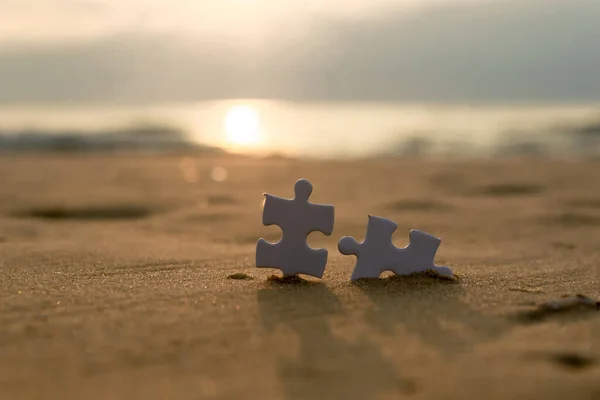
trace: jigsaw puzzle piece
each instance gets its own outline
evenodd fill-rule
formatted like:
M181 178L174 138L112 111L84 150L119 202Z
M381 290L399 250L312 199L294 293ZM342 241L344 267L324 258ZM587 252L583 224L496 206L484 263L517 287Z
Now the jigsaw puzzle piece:
M312 185L307 179L301 179L296 182L294 189L295 193L294 199L287 199L269 194L265 194L265 201L263 209L263 225L268 226L273 225L277 225L285 232L287 230L297 232L301 232L306 236L312 232L318 231L328 235L332 234L334 223L334 205L329 205L315 204L308 201L313 189Z
M279 252L277 247L277 243L273 244L265 240L266 239L260 238L257 244L256 255L256 263L257 267L262 268L279 268L278 264L279 256Z
M310 203L308 212L311 232L317 231L329 236L333 233L334 223L334 205L322 205Z
M409 235L410 243L405 249L401 249L407 254L406 261L410 260L403 268L404 274L409 274L415 272L422 272L428 270L432 270L441 275L453 277L453 273L450 268L443 266L436 266L434 261L436 253L441 243L441 239L419 230L411 230Z
M294 200L303 203L308 203L309 198L312 193L313 189L312 184L308 180L304 179L300 179L295 183L294 190L295 196Z
M390 220L379 217L369 216L366 239L361 243L350 237L343 237L338 244L338 250L345 255L356 255L357 261L351 279L372 278L378 277L385 271L391 271L398 275L405 275L432 270L441 275L453 277L452 271L447 267L439 267L434 265L434 259L441 240L425 232L414 230L410 232L410 244L404 248L398 248L392 244L392 236L397 228L397 224Z
M290 276L298 274L304 274L320 278L323 276L327 264L328 252L326 249L313 249L308 247L305 242L295 246L294 243L283 240L274 244L270 243L263 239L260 239L257 244L256 257L256 264L258 268L276 268L281 270L284 276Z
M282 216L281 209L287 207L287 205L293 201L286 199L282 198L268 194L265 194L265 200L263 208L262 222L264 226L279 225L282 221ZM287 215L284 212L283 216Z
M397 249L392 242L392 236L397 228L397 224L390 220L381 217L369 216L367 228L367 232L364 242L358 243L353 237L343 237L338 243L338 248L341 253L345 255L356 255L357 261L351 279L354 280L364 278L378 278L384 271L393 269L398 261Z
M297 210L299 219L297 222L298 229L301 225L307 236L312 232L317 231L321 232L326 235L331 235L333 230L334 222L334 206L330 205L316 204L309 201L310 196L313 190L312 184L307 179L301 179L296 182L294 189L295 193L294 203Z
M286 253L286 256L290 255L291 260L285 266L282 270L284 276L291 276L299 274L309 275L318 278L322 278L327 265L328 253L327 249L312 249L307 246L307 247L297 254L290 253Z
M265 202L263 212L263 225L277 225L283 230L282 239L276 243L270 243L263 239L257 242L256 259L257 267L266 268L277 268L282 270L284 276L299 274L305 274L321 278L326 266L328 253L326 249L311 249L307 244L307 236L314 231L319 231L327 235L332 234L334 222L334 206L328 205L313 204L308 201L313 189L311 183L305 179L297 180L294 188L295 194L295 199L285 199L265 193Z
M397 263L394 267L392 271L399 275L406 275L417 272L422 272L431 269L435 266L434 261L435 255L440 244L441 240L424 232L416 230L411 230L409 234L410 243L404 248L398 249Z
M356 241L353 237L345 236L338 242L338 250L344 255L356 255L360 252L360 248L361 244Z

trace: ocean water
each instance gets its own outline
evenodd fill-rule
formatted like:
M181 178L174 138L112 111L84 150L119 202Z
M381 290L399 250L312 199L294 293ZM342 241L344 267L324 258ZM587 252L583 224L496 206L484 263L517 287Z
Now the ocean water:
M316 157L357 157L381 155L435 155L454 154L479 156L485 155L538 154L600 154L600 104L540 105L434 105L379 103L299 103L263 100L240 99L236 100L175 104L133 105L97 104L34 104L0 105L0 151L69 149L76 150L103 148L165 149L170 148L205 147L252 154L274 154Z

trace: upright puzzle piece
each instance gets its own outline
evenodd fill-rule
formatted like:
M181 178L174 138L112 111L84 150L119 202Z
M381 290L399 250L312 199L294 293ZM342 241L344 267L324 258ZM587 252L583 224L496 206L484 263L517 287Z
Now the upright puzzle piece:
M272 244L261 238L257 243L256 256L256 267L281 269L285 276L304 274L322 278L326 266L328 253L326 249L311 249L307 244L307 236L314 231L319 231L328 236L332 234L334 223L334 206L328 205L313 204L308 201L313 189L312 185L308 180L302 179L295 182L295 199L286 199L267 194L263 212L263 222L264 226L277 225L282 229L283 235L279 242Z
M375 278L380 276L382 272L389 270L399 275L408 275L412 273L432 270L441 275L453 277L452 271L447 267L439 267L434 264L435 254L442 240L421 231L415 230L410 231L410 244L404 248L396 248L392 242L392 236L397 228L397 224L391 220L374 216L369 216L367 232L364 242L358 243L353 237L343 237L338 244L339 251L345 255L356 255L357 261L351 280L363 278Z

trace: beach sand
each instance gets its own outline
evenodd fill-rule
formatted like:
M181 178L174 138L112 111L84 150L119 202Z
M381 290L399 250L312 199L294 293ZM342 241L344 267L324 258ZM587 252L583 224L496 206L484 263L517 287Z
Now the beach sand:
M29 155L0 157L0 399L398 399L600 399L600 312L590 307L555 313L535 312L537 304L576 294L600 298L600 161L534 159L450 161L397 160L301 161L278 158L256 159L241 156L145 155ZM292 198L294 181L303 177L314 183L312 202L335 204L336 219L333 235L311 234L309 244L329 249L329 264L322 280L307 278L305 282L284 282L267 279L278 271L254 267L255 244L260 236L276 242L281 230L261 225L263 192ZM443 239L435 263L450 266L459 277L455 282L424 275L349 283L355 258L339 254L335 243L345 234L364 239L368 213L398 221L394 242L399 247L407 245L409 229L421 229Z

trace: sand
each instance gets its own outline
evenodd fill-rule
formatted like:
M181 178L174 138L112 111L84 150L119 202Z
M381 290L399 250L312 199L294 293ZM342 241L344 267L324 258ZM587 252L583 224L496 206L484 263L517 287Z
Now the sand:
M539 303L569 295L600 297L600 161L524 159L516 160L428 161L416 160L306 161L244 158L239 156L147 155L31 155L0 157L0 398L5 399L450 399L600 399L600 313L592 308L545 314L531 314ZM279 228L261 226L262 192L292 197L294 181L302 176L314 182L313 201L336 204L336 224L332 237L312 233L309 244L330 249L330 261L323 279L287 283L267 279L276 271L254 268L255 241L260 237L277 241ZM337 253L336 242L344 235L364 238L368 213L397 220L396 246L406 246L409 228L422 229L443 239L436 262L453 268L460 278L452 283L427 276L379 279L355 284L348 282L355 259Z

